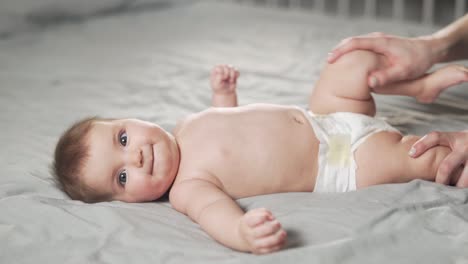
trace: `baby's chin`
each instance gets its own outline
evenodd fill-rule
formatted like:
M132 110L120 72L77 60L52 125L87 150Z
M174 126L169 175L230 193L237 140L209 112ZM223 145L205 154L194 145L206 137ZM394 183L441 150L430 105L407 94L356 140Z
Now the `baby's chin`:
M123 202L132 203L141 203L150 202L158 200L160 196L156 197L155 195L155 198L142 197L128 198L116 199Z
M153 192L147 189L145 190L140 190L138 191L134 189L132 194L126 193L124 193L120 195L115 196L112 200L124 202L129 203L141 203L155 201L157 200L165 194L162 192L157 191Z

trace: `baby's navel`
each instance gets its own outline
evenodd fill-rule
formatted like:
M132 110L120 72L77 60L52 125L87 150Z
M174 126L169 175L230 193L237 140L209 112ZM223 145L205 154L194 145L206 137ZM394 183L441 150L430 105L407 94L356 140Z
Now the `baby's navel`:
M296 117L292 118L295 119L293 120L300 124L304 124L303 120L299 119L301 118Z
M291 116L293 120L294 121L299 124L301 124L301 125L305 123L305 120L303 116L299 115L296 113L291 113Z

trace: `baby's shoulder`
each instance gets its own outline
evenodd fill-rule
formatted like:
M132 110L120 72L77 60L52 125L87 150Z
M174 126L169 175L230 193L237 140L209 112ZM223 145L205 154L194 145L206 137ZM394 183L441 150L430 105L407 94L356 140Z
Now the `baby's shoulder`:
M208 127L217 121L227 110L220 109L214 108L210 108L203 111L191 114L186 116L178 121L173 131L173 135L178 138L191 134L198 132L202 132Z
M182 168L183 171L179 171L179 172L174 182L173 187L185 185L183 186L190 186L190 184L194 184L198 185L203 183L204 184L210 184L214 185L218 188L223 188L221 181L214 175L208 171L209 170L193 167L191 168Z
M179 120L173 130L173 135L176 137L184 132L193 122L200 118L200 117L199 113L195 113L186 116Z
M178 209L177 210L185 213L185 209L188 203L207 193L211 190L218 190L218 191L223 189L222 183L217 178L212 175L208 173L203 173L194 173L183 175L178 175L170 191L169 196L170 201L174 208Z

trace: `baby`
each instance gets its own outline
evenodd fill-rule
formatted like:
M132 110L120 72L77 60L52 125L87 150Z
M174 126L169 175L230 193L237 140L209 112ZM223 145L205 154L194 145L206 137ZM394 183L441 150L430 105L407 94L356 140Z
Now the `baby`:
M373 90L366 85L368 73L390 63L383 57L367 51L355 51L344 56L337 62L325 67L310 97L308 111L292 106L257 104L237 107L236 83L239 73L234 68L224 65L216 66L211 73L212 103L214 107L191 115L177 125L172 134L154 124L134 119L109 119L91 118L80 121L64 133L56 146L54 168L60 185L71 198L91 202L118 200L128 202L153 201L167 194L173 207L190 218L217 241L233 249L260 254L276 251L284 246L287 234L270 210L261 208L244 212L234 200L245 197L282 192L346 192L378 184L407 182L415 179L434 180L439 164L450 150L444 147L434 147L415 160L407 156L411 146L419 137L403 136L388 124L373 117L376 111L371 92L413 96L424 103L433 101L448 83L458 83L467 80L467 74L462 66L451 65L419 79Z

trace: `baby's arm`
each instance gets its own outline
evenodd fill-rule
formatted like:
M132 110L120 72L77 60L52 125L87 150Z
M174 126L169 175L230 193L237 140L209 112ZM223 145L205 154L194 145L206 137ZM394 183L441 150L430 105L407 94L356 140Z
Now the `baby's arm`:
M209 181L200 179L189 179L177 184L171 191L170 200L175 209L189 216L192 220L196 222L211 236L216 240L226 246L239 251L252 252L258 254L264 254L279 250L284 245L286 237L286 233L282 228L280 224L268 210L264 209L254 209L246 213L244 213L237 203L217 186Z
M315 113L319 113L323 114L343 111L360 113L372 116L375 114L375 105L372 97L371 92L411 96L422 102L428 103L436 99L439 94L445 88L459 83L468 81L468 71L465 67L457 65L449 65L430 74L427 74L418 79L403 81L374 89L371 89L367 84L367 77L371 72L386 66L390 63L385 57L368 51L354 51L345 55L332 65L328 64L323 70L310 98L310 109Z
M210 81L212 92L212 106L217 107L238 107L236 90L237 80L239 76L239 72L231 66L227 65L216 65L211 72Z

